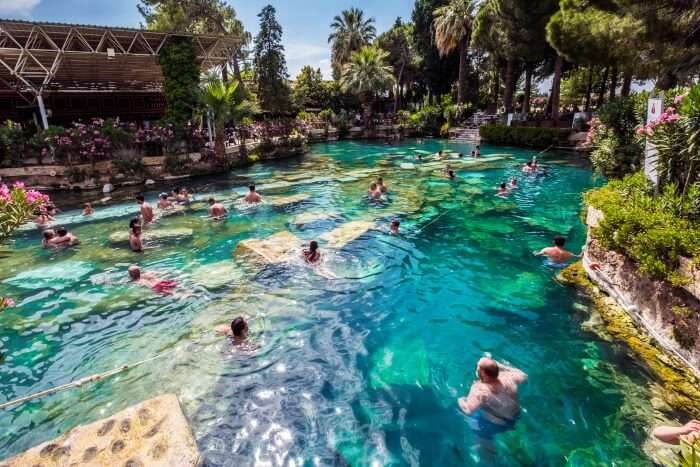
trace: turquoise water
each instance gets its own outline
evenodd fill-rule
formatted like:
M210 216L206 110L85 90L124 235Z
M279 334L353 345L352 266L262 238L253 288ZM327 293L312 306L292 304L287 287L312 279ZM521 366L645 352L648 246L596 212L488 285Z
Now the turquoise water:
M177 393L207 465L476 465L484 462L466 420L455 403L472 385L475 363L485 351L526 371L530 376L521 393L523 413L514 430L496 437L497 465L648 465L641 450L649 409L648 379L619 346L608 344L581 330L585 306L573 291L553 282L554 273L530 253L549 244L554 234L566 235L570 248L578 253L585 238L580 219L581 193L598 183L587 168L562 154L545 154L539 159L550 166L548 177L530 178L519 175L517 166L535 153L511 148L484 147L482 164L458 169L454 182L425 166L409 168L416 150L433 152L445 148L469 154L471 147L434 140L390 146L353 142L316 145L305 158L256 165L224 179L201 179L190 184L199 201L214 194L232 209L225 223L208 222L203 202L183 214L162 218L153 230L192 229L194 235L177 240L153 241L142 256L107 241L110 233L123 231L138 207L130 202L103 207L88 221L69 208L57 218L82 240L81 246L65 251L41 251L39 233L29 228L18 233L0 263L0 295L12 295L19 306L0 314L0 349L6 357L0 368L0 403L164 352L169 354L110 379L0 412L0 460L51 438L76 425L101 418L142 400L167 392ZM378 227L338 250L320 242L324 256L323 275L297 261L264 267L232 254L239 241L288 231L307 242L347 222L358 220L373 222ZM190 297L163 296L124 283L128 266L133 263L179 281L181 291L191 290ZM262 206L247 210L230 200L254 179L267 199L307 192L309 199L284 207ZM240 314L248 317L257 351L243 352L210 330ZM371 179L381 173L390 187L389 201L369 205L363 196ZM521 187L505 200L494 196L497 183L518 175ZM402 219L402 236L395 237L384 232L392 218ZM147 196L155 204L156 192Z

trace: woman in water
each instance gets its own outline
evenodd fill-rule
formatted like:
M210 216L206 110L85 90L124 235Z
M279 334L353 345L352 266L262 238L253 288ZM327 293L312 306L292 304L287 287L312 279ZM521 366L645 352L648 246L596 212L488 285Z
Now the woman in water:
M305 261L309 264L315 264L319 262L321 258L321 254L318 250L318 245L317 241L311 241L309 245L309 249L305 249L302 254Z
M376 200L380 198L382 194L382 193L378 186L376 182L372 182L368 190L368 198L371 200Z

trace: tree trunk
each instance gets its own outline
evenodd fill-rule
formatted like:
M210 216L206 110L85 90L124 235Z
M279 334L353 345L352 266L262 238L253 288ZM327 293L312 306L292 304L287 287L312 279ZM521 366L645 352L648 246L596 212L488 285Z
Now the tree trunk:
M555 69L553 78L552 83L551 94L551 105L552 109L551 112L552 118L555 123L555 127L559 119L560 90L561 80L563 69L563 60L561 56L557 56L555 64Z
M225 159L225 150L224 129L223 125L216 128L216 133L214 143L215 143L214 148L217 159L222 163Z
M402 62L397 79L397 86L396 91L394 95L394 103L393 114L396 115L398 111L400 102L401 86L405 64Z
M233 59L232 63L234 76L236 80L240 83L240 86L244 86L244 84L242 80L239 62L238 57L238 53L236 53L233 58Z
M365 96L362 103L364 123L365 131L373 126L371 122L372 112L372 104L373 104L371 96Z
M459 104L465 103L466 99L466 61L468 49L468 39L466 35L460 39L459 61L458 82L458 96L457 100Z
M514 78L514 64L512 59L508 59L506 64L505 81L504 101L505 113L508 114L513 112L513 100Z
M607 67L604 69L602 81L600 85L600 87L597 104L597 108L600 108L604 101L604 97L606 92L608 75L609 71Z
M228 82L228 70L227 63L223 63L221 68L222 72L222 82L225 84L229 83Z
M588 75L586 95L585 106L584 110L585 112L589 112L590 111L593 80L593 75L592 68L588 68Z
M611 101L615 100L616 96L616 91L618 80L618 71L616 66L613 66L612 69L611 79L609 93L609 100Z
M531 90L532 88L532 64L526 64L525 69L525 83L523 105L522 110L522 114L526 115L530 113Z
M630 95L631 87L633 77L632 70L626 68L623 74L623 82L621 90L621 97L626 98Z
M496 67L495 76L492 92L493 102L493 112L494 114L498 113L498 101L500 85L500 72Z
M239 143L239 158L243 159L243 158L247 157L247 152L246 137L245 132L242 127L239 130L239 136L241 140Z

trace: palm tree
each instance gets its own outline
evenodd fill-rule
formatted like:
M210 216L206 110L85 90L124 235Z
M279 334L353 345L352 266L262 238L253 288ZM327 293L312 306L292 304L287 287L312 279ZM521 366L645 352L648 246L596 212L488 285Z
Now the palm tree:
M225 158L225 136L224 132L226 123L230 121L241 123L242 119L254 113L255 109L254 104L247 99L247 95L242 85L236 80L227 83L217 78L211 80L202 93L201 100L207 109L213 117L213 123L215 134L215 152L218 159L223 162ZM241 148L241 155L245 154L245 141L244 139Z
M458 103L465 103L466 73L466 62L473 17L474 4L472 0L450 0L449 4L435 9L433 13L434 18L433 23L435 44L441 56L445 56L458 47L459 48Z
M362 102L365 119L365 125L369 124L372 111L372 106L377 93L385 91L395 84L395 79L392 72L392 68L386 64L388 53L375 46L364 46L358 51L352 53L350 60L344 68L340 83L343 90L357 94Z
M348 10L343 10L340 15L336 15L330 25L333 31L328 38L328 42L332 44L332 61L334 76L338 78L344 65L349 61L352 53L369 44L376 36L376 29L374 25L374 18L365 19L363 11L357 8L351 8Z

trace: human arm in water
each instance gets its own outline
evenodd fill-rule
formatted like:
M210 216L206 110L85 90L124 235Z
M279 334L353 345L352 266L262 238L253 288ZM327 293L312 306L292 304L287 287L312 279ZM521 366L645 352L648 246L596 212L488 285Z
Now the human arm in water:
M499 378L507 379L518 385L522 384L526 381L528 377L526 373L519 369L514 367L508 366L502 363L497 362L499 369Z
M470 415L479 410L484 400L483 396L484 390L483 385L479 382L475 382L471 387L469 392L466 397L462 397L458 399L458 406L466 415Z
M681 436L690 435L694 441L699 438L693 434L700 433L700 421L696 420L692 420L681 427L660 426L654 429L652 433L653 436L663 442L676 445L680 443Z

